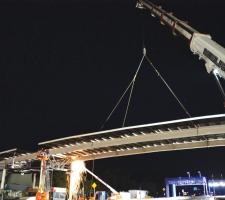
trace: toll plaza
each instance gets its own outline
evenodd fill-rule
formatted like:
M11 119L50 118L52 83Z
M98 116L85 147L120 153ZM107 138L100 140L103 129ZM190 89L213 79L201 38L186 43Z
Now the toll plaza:
M201 177L185 177L171 178L167 178L166 181L166 195L167 197L186 196L197 196L208 195L207 179L203 176L199 176Z

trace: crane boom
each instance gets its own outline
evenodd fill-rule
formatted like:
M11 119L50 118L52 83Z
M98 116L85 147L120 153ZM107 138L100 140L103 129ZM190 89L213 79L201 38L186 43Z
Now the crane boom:
M144 8L150 11L152 15L153 16L157 16L160 20L161 24L164 24L168 26L172 29L173 33L178 33L188 40L190 44L190 50L195 54L199 56L199 59L203 59L205 62L206 69L208 73L214 72L214 74L219 76L225 79L225 48L224 48L220 45L211 39L211 35L205 34L200 33L185 22L177 18L172 14L162 9L161 7L154 4L148 0L138 0L137 5L138 8Z

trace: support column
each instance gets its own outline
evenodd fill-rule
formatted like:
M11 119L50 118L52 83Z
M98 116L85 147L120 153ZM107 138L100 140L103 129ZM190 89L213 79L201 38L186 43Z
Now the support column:
M47 171L46 166L46 160L42 159L41 162L40 178L39 181L39 190L38 188L39 192L43 193L44 191L45 193L45 187L46 173L46 169Z
M207 188L207 183L205 183L205 189L206 193L205 191L206 195L209 195L208 186Z
M70 188L74 187L72 185L74 184L72 180L73 172L72 164L71 163L70 168L69 180L68 189L69 196L68 200L72 200L73 198L73 190Z
M4 168L2 172L1 184L1 188L0 189L3 190L5 186L5 185L6 171L8 171Z
M169 190L169 184L166 184L166 197L170 197Z
M46 182L47 166L47 159L48 158L45 157L41 158L41 164L40 177L38 191L36 194L36 200L49 200L49 194L48 192L50 191L46 191Z
M32 188L35 189L36 187L36 175L38 174L34 173L33 176Z
M176 185L174 184L172 184L172 196L175 197L176 197Z
M169 189L170 183L169 185L169 181L166 177L165 181L166 185L166 197L170 197L170 193Z

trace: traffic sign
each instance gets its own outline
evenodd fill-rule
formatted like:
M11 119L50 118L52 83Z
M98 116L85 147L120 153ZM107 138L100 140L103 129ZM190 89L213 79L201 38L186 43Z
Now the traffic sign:
M91 185L94 190L97 186L97 185L95 182Z

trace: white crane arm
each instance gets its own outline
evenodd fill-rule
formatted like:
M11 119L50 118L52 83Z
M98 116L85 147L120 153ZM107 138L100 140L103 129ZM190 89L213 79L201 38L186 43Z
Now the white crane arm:
M200 33L185 22L177 18L172 14L162 9L161 7L154 4L148 0L138 0L137 5L137 7L141 8L145 8L151 12L152 16L157 16L162 24L164 25L164 24L170 27L174 33L178 33L184 37L189 41L190 45L190 49L193 53L198 55L201 60L202 58L205 62L206 69L208 73L214 72L215 73L224 79L225 79L225 48L224 48L220 45L211 39L211 36L206 34L202 34Z

